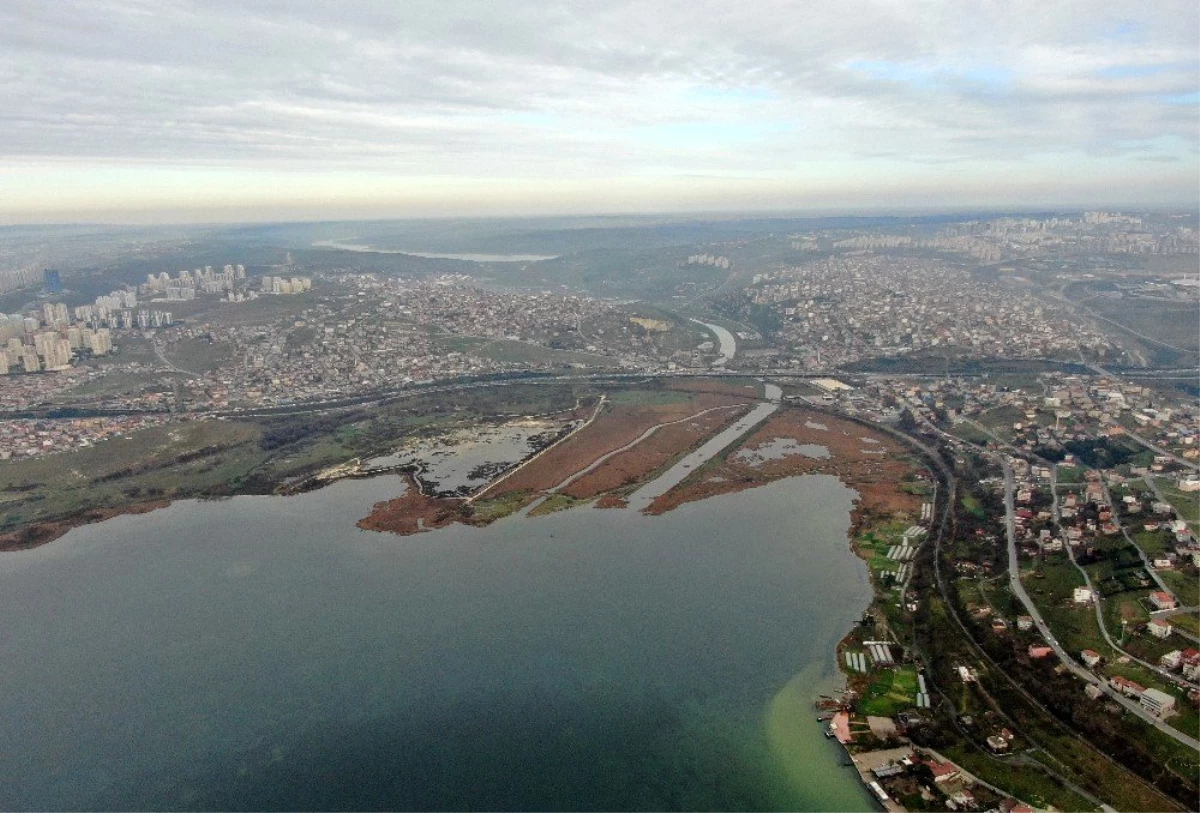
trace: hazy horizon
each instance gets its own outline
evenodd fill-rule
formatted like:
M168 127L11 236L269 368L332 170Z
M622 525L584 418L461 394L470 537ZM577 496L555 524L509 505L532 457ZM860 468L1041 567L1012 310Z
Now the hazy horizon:
M0 220L0 228L139 228L234 227L239 226L368 224L373 223L466 222L547 221L577 219L599 225L608 220L627 220L629 225L642 225L656 220L664 222L733 221L742 219L817 220L828 218L894 218L902 220L926 217L1029 217L1051 213L1074 213L1097 210L1200 216L1200 205L1157 205L1126 201L1089 201L1037 206L996 205L861 207L735 209L717 210L575 211L569 210L523 213L500 211L488 213L450 212L439 214L366 214L362 216L294 216L263 210L248 210L243 217L181 218L140 219L128 213L126 217L79 219Z
M717 3L485 6L469 3L362 3L349 8L295 7L263 0L188 5L124 0L53 5L20 0L0 7L0 87L8 101L0 111L0 223L208 223L509 216L1033 209L1094 207L1195 208L1200 204L1200 19L1190 3L1099 2L1082 13L1074 4L909 5L763 2L733 8Z

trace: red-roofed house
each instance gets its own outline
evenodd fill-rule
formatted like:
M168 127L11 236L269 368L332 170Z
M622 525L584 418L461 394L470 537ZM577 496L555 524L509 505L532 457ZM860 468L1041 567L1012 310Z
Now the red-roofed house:
M1178 606L1175 598L1169 593L1162 591L1155 591L1150 593L1149 600L1158 610L1165 610L1174 609Z
M1048 646L1031 645L1028 649L1028 654L1030 658L1037 659L1045 658L1053 653L1053 649Z
M930 769L933 775L935 783L942 783L951 781L959 776L959 769L954 764L947 762L942 762L935 759L927 759L923 761Z
M1118 675L1110 678L1109 683L1112 688L1117 690L1129 697L1140 697L1145 690L1141 685L1135 682Z

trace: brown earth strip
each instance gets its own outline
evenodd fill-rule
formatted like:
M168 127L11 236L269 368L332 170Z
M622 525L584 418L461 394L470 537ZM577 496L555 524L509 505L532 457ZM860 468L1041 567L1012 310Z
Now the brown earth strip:
M754 398L758 398L758 387L754 384L720 380L720 379L697 378L693 379L672 379L666 385L666 389L681 391L714 393Z
M561 493L579 499L589 499L642 480L675 458L736 419L744 412L740 410L728 410L699 416L691 421L662 427L632 448L609 459L593 471L563 489Z
M644 480L737 417L741 410L717 411L686 420L701 409L746 404L746 399L702 392L688 402L673 404L614 404L589 426L503 482L488 499L471 504L462 499L426 497L412 480L403 496L376 504L371 513L357 524L362 528L408 535L457 523L482 525L521 508L601 457L632 442L652 426L675 420L627 450L619 453L562 490L563 498L582 501L595 500L596 508L626 507L621 490ZM755 487L786 477L819 473L835 475L859 493L853 520L855 529L869 516L887 516L919 510L921 499L902 490L899 485L913 473L906 449L884 433L832 415L794 407L784 407L723 458L716 458L681 485L654 501L647 513L660 514L686 502ZM737 451L763 449L779 438L826 447L831 454L827 460L796 454L776 459L735 459Z
M700 393L691 400L679 403L650 405L628 404L615 404L588 427L550 451L521 471L514 474L498 486L494 494L489 491L489 497L520 491L538 492L552 488L604 455L630 443L651 427L657 424L685 418L703 409L745 403L745 399L722 394Z
M898 485L911 473L911 464L901 458L908 452L887 435L829 414L789 407L782 409L722 460L715 460L691 478L654 501L646 512L660 515L684 503L755 487L786 477L819 473L835 475L860 494L854 513L855 528L869 515L888 515L919 510L921 499L902 491ZM818 444L830 451L829 459L818 459L797 455L759 462L755 465L735 460L734 455L742 449L756 450L769 444L774 440L790 438L801 444ZM826 426L824 430L807 426L809 422Z

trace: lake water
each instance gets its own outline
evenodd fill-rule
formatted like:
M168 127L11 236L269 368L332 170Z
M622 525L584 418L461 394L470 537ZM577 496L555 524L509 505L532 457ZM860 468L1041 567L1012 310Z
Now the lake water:
M377 501L399 493L399 477L344 482L302 496L180 502L162 510L78 528L50 546L0 557L0 804L1 808L482 809L872 809L872 803L814 718L812 698L837 686L833 648L870 600L865 568L849 551L846 536L853 492L832 477L811 476L689 505L657 518L619 510L578 509L533 519L510 518L483 529L459 527L408 537L362 531L352 525Z
M483 263L499 263L536 262L557 259L559 255L518 254L470 253L443 253L380 248L369 245L344 242L333 240L313 242L313 247L322 247L363 253L400 254L429 259L447 259Z

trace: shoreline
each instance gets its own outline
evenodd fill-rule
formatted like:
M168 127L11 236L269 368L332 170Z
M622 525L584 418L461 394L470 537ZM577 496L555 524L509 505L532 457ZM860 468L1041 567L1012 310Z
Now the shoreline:
M55 541L59 539L75 528L104 521L123 515L134 515L147 513L162 508L168 507L174 500L162 499L114 507L90 508L64 518L37 521L8 532L0 533L0 553L30 550Z
M691 472L687 477L641 509L649 515L660 515L684 503L761 486L783 478L808 474L832 474L856 492L849 530L850 545L876 512L903 509L906 497L893 483L910 467L883 459L881 453L902 453L906 451L883 433L813 409L787 405ZM696 441L695 430L725 431L747 401L723 393L702 395L698 404L708 413L699 427L697 414L683 416L695 425L690 427L677 417L675 426L664 424L661 432L628 449L610 449L601 441L583 439L587 426L562 435L516 468L539 461L556 470L551 480L562 486L557 469L565 467L580 479L564 490L580 503L607 509L628 507L630 494L683 458ZM496 492L496 486L516 471L511 470L476 492L485 499L429 494L413 471L401 471L408 487L404 493L374 505L371 512L356 523L362 529L406 535L434 529L456 521L472 525L486 524L520 510L544 491L536 481L510 484L516 488ZM0 533L0 553L24 550L54 542L74 528L126 514L141 514L169 505L177 496L118 505L86 508L74 514L40 520ZM731 462L734 450L758 448L778 437L829 448L829 457L790 456L753 463ZM315 482L311 476L301 483L278 482L268 493L285 494L318 489L340 478ZM572 460L546 460L543 454L554 449ZM188 499L235 496L239 494L185 494ZM596 452L613 455L596 467ZM612 415L613 423L628 423ZM265 493L258 488L246 494Z
M786 405L741 436L645 506L643 514L661 515L685 503L764 486L782 479L813 474L831 474L854 493L845 539L855 557L862 562L870 589L861 617L872 614L882 593L877 575L869 566L871 555L857 544L862 535L896 520L896 516L918 517L921 499L901 487L922 469L908 457L912 452L877 428L806 407ZM428 495L415 469L398 471L407 486L402 494L376 503L355 525L361 529L407 536L456 524L483 526L516 512L537 497L537 492L524 490L502 493L481 502L478 514L468 498ZM113 507L89 509L64 519L41 521L0 535L0 552L27 550L55 541L74 528L128 514L143 514L172 504L171 498ZM858 676L847 667L842 656L859 629L855 624L834 644L832 683L845 692L854 692ZM894 802L882 803L847 743L839 743L849 762L842 763L856 768L865 795L881 810L904 810ZM606 508L627 506L625 488L609 488L577 504ZM788 453L774 457L768 451L777 439L794 440L793 448L822 447L828 454ZM731 421L724 409L741 413L734 403L708 407L714 424L704 428L719 431ZM570 454L574 476L587 475L598 460L585 462ZM695 413L676 420L680 432L701 416ZM812 725L811 719L795 713L793 725ZM618 447L610 456L646 451ZM633 489L644 488L646 472L634 482ZM594 443L578 451L587 456L597 450ZM801 703L811 712L814 696ZM738 453L759 450L758 456ZM690 452L684 451L675 457L678 461ZM577 434L569 431L560 442Z

